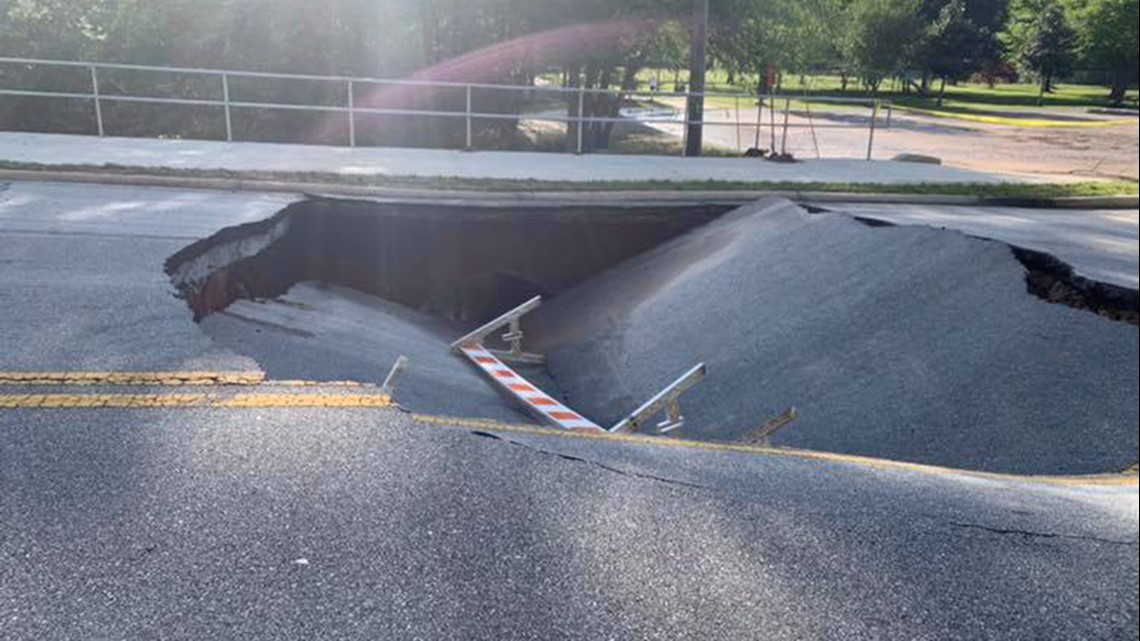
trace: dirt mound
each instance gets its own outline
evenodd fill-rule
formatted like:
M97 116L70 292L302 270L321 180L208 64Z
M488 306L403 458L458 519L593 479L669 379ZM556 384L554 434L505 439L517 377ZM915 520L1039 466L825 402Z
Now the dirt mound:
M1006 244L924 227L873 227L843 215L812 215L786 200L770 199L742 208L616 266L550 301L533 319L534 335L548 356L550 371L574 408L608 425L700 360L708 364L709 376L683 398L686 424L677 435L708 440L736 440L791 404L799 408L800 418L773 438L773 444L886 457L993 471L1029 473L1088 473L1122 469L1135 461L1138 437L1138 331L1132 326L1041 299L1027 289L1027 269Z

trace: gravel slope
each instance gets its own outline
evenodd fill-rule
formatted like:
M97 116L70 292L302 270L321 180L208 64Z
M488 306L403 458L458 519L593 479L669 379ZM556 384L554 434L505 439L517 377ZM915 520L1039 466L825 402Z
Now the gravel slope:
M786 200L770 199L741 209L601 274L545 306L534 321L552 373L573 407L608 425L698 361L709 364L709 377L684 397L687 438L734 440L792 404L802 417L774 439L779 444L995 471L1029 473L1086 473L1122 469L1135 461L1137 449L1137 328L1063 306L1048 304L1026 292L1023 268L1005 244L923 227L870 227L842 214L811 215Z

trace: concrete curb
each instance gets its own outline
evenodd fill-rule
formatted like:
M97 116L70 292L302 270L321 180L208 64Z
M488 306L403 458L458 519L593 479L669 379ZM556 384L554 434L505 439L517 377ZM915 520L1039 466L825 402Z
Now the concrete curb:
M854 203L976 206L1002 206L1036 208L1094 209L1136 209L1140 203L1139 196L1072 197L1064 198L993 198L965 195L826 192L800 191L700 190L610 190L561 192L456 190L407 187L390 187L334 183L168 175L114 173L95 171L64 171L0 169L0 181L59 182L205 190L271 192L441 202L457 201L485 203L531 201L544 204L619 203L719 204L740 205L770 196L783 197L797 202L816 203Z

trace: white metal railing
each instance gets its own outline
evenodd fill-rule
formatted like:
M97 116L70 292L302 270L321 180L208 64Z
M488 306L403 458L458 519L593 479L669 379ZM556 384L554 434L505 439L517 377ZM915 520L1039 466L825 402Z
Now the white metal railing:
M870 109L866 158L871 159L876 125L883 107L887 109L886 126L890 127L891 107L889 102L875 99L781 95L757 95L749 93L636 91L548 85L509 85L468 82L227 70L186 67L166 67L116 63L102 63L11 57L0 57L0 65L19 65L86 69L90 91L49 91L26 88L0 88L0 96L35 97L92 101L97 135L105 136L103 103L162 104L217 107L223 112L226 141L235 141L232 109L286 110L337 113L347 115L349 146L357 146L357 115L423 116L464 119L466 148L473 148L473 123L478 120L520 120L557 122L577 125L575 147L578 154L584 152L583 125L594 123L662 123L662 110L616 118L583 114L586 95L601 94L617 96L685 99L686 109L673 109L671 124L736 127L739 148L741 126L754 126L756 147L759 143L763 105L767 105L773 121L769 124L774 138L777 126L782 132L781 153L786 152L787 130L797 128L824 129L831 128L863 128L857 125L831 123L815 124L789 123L792 102L864 105ZM198 75L216 78L222 99L159 97L100 92L99 70L113 70ZM328 105L234 100L231 96L231 81L235 78L252 78L343 83L345 90L344 105ZM464 111L453 111L369 106L356 103L355 88L362 85L384 85L463 89ZM577 113L564 115L552 113L491 113L474 111L472 89L517 92L571 94L577 97ZM734 99L735 120L689 120L687 112L688 96ZM755 122L743 123L740 117L740 100L759 101ZM783 101L782 124L774 123L774 112ZM714 113L723 109L705 107L705 113Z
M561 427L604 431L602 427L570 409L532 384L502 361L512 361L527 364L541 364L546 361L543 355L524 351L521 343L524 335L520 325L521 316L541 306L542 296L535 296L456 340L449 347L454 352L461 353L491 378L493 382L523 404L527 409L545 421ZM659 433L666 433L681 427L684 421L680 408L680 396L705 376L706 370L705 364L701 362L606 431L613 433L636 433L653 416L664 413L665 420L657 424ZM483 344L486 338L503 327L508 327L508 331L499 338L509 346L508 350L490 349Z

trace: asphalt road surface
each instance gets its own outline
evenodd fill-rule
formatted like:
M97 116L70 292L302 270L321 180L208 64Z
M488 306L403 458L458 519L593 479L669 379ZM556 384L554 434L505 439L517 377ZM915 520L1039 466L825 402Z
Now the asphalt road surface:
M1029 209L1009 207L964 207L940 205L901 205L858 203L828 203L820 206L828 210L900 225L916 225L954 229L973 236L1001 240L1009 244L1050 254L1072 265L1077 274L1095 280L1135 290L1140 286L1140 217L1136 210L1097 210Z
M630 639L1137 638L1137 491L1134 477L1093 484L987 476L809 456L564 437L534 431L436 425L394 408L161 405L170 395L198 388L158 380L126 386L108 377L97 385L0 385L0 398L24 398L0 409L0 637L7 639L310 639ZM0 371L264 371L259 361L202 332L160 268L169 254L218 228L267 216L289 199L285 197L68 185L12 185L0 193ZM139 393L141 407L36 407L27 399L127 393ZM291 392L311 398L324 388L297 387ZM248 383L249 390L264 393L274 385ZM208 394L229 394L218 385L201 387Z

